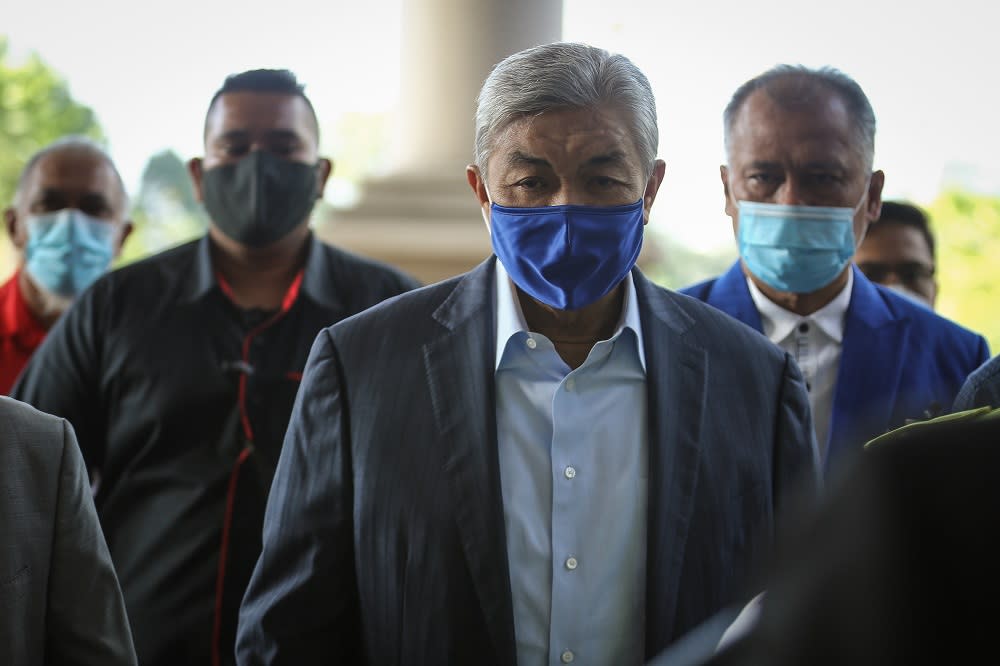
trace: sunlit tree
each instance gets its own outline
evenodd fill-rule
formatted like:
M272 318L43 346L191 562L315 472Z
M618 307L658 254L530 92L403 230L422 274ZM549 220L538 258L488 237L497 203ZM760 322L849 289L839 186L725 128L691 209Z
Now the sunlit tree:
M79 134L103 141L103 133L92 110L74 100L65 81L36 55L29 56L23 63L15 65L9 61L7 38L0 36L0 205L6 205L11 201L18 177L26 161L35 151L59 137L69 134Z
M937 259L939 290L937 306L942 314L986 336L994 353L1000 352L1000 272L1000 197L979 194L952 189L943 192L927 209L937 241Z

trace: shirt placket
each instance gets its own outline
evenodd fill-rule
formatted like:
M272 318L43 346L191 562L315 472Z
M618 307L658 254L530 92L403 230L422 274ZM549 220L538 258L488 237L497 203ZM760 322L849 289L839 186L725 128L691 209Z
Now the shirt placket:
M552 415L553 433L551 453L552 469L552 576L549 663L555 665L577 662L582 630L577 620L584 615L581 579L587 565L582 555L583 535L579 526L586 499L582 489L585 474L592 474L595 470L581 469L576 455L580 445L587 440L586 419L579 419L583 407L580 403L579 385L586 372L583 365L567 375L558 386L552 401Z

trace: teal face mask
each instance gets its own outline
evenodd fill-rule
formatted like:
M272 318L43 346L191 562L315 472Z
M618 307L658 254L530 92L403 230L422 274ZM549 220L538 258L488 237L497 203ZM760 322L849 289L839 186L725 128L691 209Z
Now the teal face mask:
M740 200L738 204L738 225L737 240L741 258L751 273L776 290L797 293L808 293L816 291L832 282L843 270L855 252L853 221L857 208L804 206L750 202Z
M74 297L90 285L107 270L114 256L114 239L116 224L91 217L76 209L64 209L56 212L30 217L27 221L28 238L25 250L25 270L38 285L51 293L67 298Z

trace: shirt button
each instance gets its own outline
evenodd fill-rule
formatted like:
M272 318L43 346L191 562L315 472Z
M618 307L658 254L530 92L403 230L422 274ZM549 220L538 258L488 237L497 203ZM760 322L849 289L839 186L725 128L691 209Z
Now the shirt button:
M530 349L535 349L537 345L537 343L534 338L529 337L526 341L526 346Z
M804 322L800 324L798 328L799 332L804 334L809 332L809 324Z
M575 656L573 652L569 650L565 650L561 655L561 661L566 664L570 663L574 660Z
M568 391L573 391L575 388L575 380L572 378L568 378L565 383L565 386Z
M571 556L571 557L567 558L565 562L565 567L569 570L574 570L578 567L578 562L576 558Z
M567 466L564 471L565 479L571 479L575 478L576 474L575 468L571 466Z

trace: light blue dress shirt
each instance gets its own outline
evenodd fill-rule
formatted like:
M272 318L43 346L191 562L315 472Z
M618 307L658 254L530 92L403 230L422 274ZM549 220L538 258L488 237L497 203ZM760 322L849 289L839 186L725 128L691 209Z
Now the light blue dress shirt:
M572 664L629 666L643 663L648 472L647 401L644 351L634 283L628 274L622 317L612 338L596 343L583 365L572 371L545 336L529 332L508 275L498 260L496 265L497 337L495 382L499 455L518 665L525 666Z

